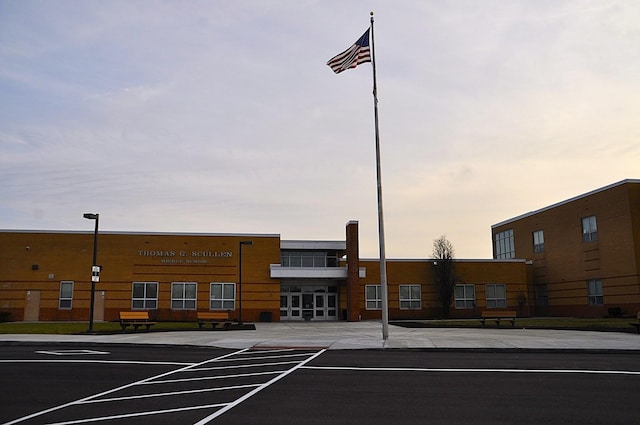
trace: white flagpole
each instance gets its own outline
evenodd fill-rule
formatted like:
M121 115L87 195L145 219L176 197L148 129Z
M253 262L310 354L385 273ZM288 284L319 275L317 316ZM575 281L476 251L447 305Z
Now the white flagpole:
M382 195L382 186L379 131L378 118L378 110L377 87L375 53L374 30L374 22L373 11L370 15L372 66L373 72L374 121L375 125L376 163L377 185L378 213L379 246L380 258L380 278L381 290L382 312L382 332L383 340L387 340L389 332L388 321L388 297L386 267L384 229Z

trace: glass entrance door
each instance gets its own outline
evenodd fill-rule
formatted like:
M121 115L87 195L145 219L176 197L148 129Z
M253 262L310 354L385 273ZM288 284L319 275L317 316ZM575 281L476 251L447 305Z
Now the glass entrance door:
M283 287L280 296L280 314L281 320L338 320L338 300L337 287L318 286L300 287Z

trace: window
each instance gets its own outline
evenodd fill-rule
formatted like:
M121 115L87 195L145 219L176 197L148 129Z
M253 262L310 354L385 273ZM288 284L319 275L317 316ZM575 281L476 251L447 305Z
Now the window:
M495 259L508 259L515 258L515 251L514 242L513 229L509 229L502 232L496 233L495 238Z
M486 290L486 308L502 308L506 307L506 285L502 284L487 284L485 288Z
M157 309L158 293L158 282L133 282L132 299L132 309Z
M599 279L595 279L587 281L588 289L588 299L589 305L604 305L603 298L603 292L602 281Z
M366 310L381 310L382 308L381 289L381 285L365 285L366 301Z
M281 265L284 267L313 267L322 268L327 267L328 263L327 259L328 255L327 252L303 251L286 251L281 254Z
M400 309L421 309L421 289L420 285L399 285L399 293Z
M543 230L540 230L533 232L533 245L534 253L539 253L544 252L544 235Z
M197 283L193 282L172 282L171 301L171 308L177 310L192 310L196 309L197 287Z
M59 309L71 309L72 307L73 285L73 281L64 281L60 283L59 307Z
M598 236L596 218L595 216L591 216L582 218L582 234L583 242L587 243L588 242L593 242L598 240Z
M474 308L475 304L475 286L472 284L462 284L458 285L455 285L455 309L470 309Z
M235 283L218 283L212 282L210 289L210 310L235 310Z

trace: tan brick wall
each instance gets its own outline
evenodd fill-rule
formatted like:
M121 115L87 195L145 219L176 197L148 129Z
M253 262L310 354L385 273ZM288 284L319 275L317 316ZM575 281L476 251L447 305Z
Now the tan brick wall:
M493 228L492 234L513 228L517 258L533 260L532 285L547 285L549 307L538 307L538 314L562 315L599 316L607 313L607 307L621 307L632 315L640 306L639 258L640 254L640 183L626 183L565 202ZM603 283L604 306L589 306L587 284L588 279L601 279ZM582 243L582 218L595 215L597 220L598 240L594 242ZM534 253L532 233L538 230L544 230L545 250L541 253Z
M389 312L390 320L427 318L442 317L442 310L435 281L433 260L387 260L387 269ZM450 317L477 317L485 308L485 284L505 284L507 289L507 308L511 310L517 310L520 316L528 316L530 312L527 282L527 266L524 261L476 260L456 261L456 271L461 283L475 284L476 298L477 305L475 309L456 309L453 301L450 313ZM360 305L362 317L368 319L378 319L381 315L380 310L366 310L365 285L376 285L380 283L380 275L379 260L360 260L360 267L366 267L366 278L360 279L361 301ZM422 306L421 310L410 310L400 309L399 300L399 285L418 283L421 287L421 296ZM525 305L520 305L520 293L525 296L526 301Z
M105 291L105 320L116 320L120 311L131 309L132 283L140 281L159 282L158 309L150 313L158 320L185 320L195 318L195 312L170 309L172 282L198 282L198 310L209 310L210 282L238 282L238 253L240 240L253 240L254 246L243 246L242 258L243 320L256 321L262 311L270 311L274 320L279 318L279 281L270 278L269 264L280 262L280 241L278 236L246 235L158 235L99 233L97 263L103 266L100 281L96 286L96 291ZM0 310L12 312L12 320L22 320L27 290L39 290L41 294L40 305L40 320L88 320L89 314L90 285L93 248L93 233L17 232L0 232ZM74 281L73 310L58 310L60 281ZM231 253L217 256L213 253Z

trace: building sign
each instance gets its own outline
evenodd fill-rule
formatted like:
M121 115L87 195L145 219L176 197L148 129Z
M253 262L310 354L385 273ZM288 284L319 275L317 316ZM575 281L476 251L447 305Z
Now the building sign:
M154 259L158 258L162 264L208 264L209 259L218 258L232 258L233 254L232 251L197 250L187 251L182 250L178 251L174 250L138 250L137 252L139 257L150 257Z

